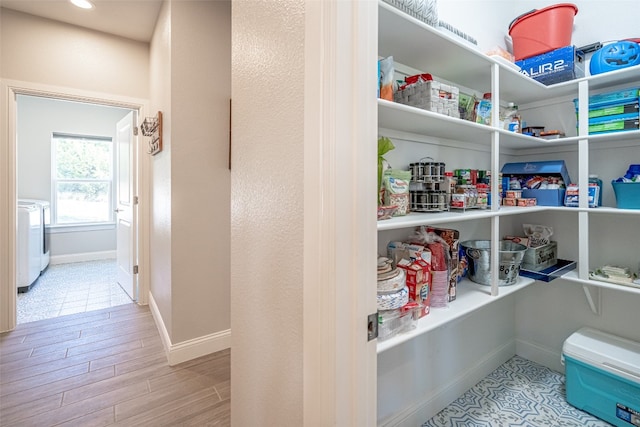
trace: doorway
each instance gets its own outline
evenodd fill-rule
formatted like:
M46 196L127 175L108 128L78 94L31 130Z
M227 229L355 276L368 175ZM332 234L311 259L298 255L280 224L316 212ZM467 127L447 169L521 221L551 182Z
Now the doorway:
M104 132L92 130L87 127L96 116L95 110L112 111L112 117L120 118L132 111L142 118L145 100L107 96L99 98L73 89L61 91L23 83L8 82L5 87L8 93L8 151L7 162L8 190L2 195L9 212L4 220L8 230L16 229L18 198L34 198L52 201L52 216L55 216L55 204L57 200L53 188L51 156L53 134L95 137L105 137ZM70 224L49 227L48 233L51 259L48 269L54 272L56 265L81 267L83 262L92 262L94 270L106 268L112 265L114 274L118 249L114 247L117 212L111 218L111 224L94 224L81 226ZM77 127L70 130L58 129L45 138L48 146L42 149L30 145L31 139L23 145L23 137L27 132L21 126L21 120L26 117L21 105L24 100L35 101L42 104L55 104L55 110L49 109L49 115L53 116L52 111L81 107L87 110L83 113L76 112L70 116ZM6 269L2 271L0 310L5 313L0 320L0 331L10 330L16 326L18 297L16 290L17 268L16 263L17 235L8 232ZM135 293L127 302L135 301L140 304L147 304L148 284L144 274L146 263L143 249L148 241L147 224L148 211L144 202L135 206L135 215L140 227L136 229L134 242L129 249L136 260ZM137 138L132 138L134 154L131 158L135 177L133 191L136 200L146 201L148 192L148 182L146 178L147 160L139 156ZM114 196L110 202L109 209L114 210L119 206L113 186ZM26 166L22 163L26 155L33 157L34 164ZM39 127L39 123L33 118L27 119L29 128ZM38 175L46 177L46 184L34 185ZM37 289L38 285L47 282L40 276L32 289ZM116 133L115 120L109 130L112 135ZM87 299L84 310L93 308ZM59 314L68 314L70 310L60 310ZM97 273L103 279L110 274ZM114 172L114 181L120 173ZM114 151L114 162L118 154ZM121 302L123 298L112 298ZM93 237L86 233L94 233ZM111 233L111 237L104 239Z
M24 277L20 268L30 261L25 258L25 237L19 230L22 216L18 216L19 231L16 240L18 268L17 324L104 308L133 302L132 284L117 280L115 259L117 254L116 233L118 191L119 150L117 126L123 118L133 113L131 109L27 95L17 95L17 191L19 210L31 200L41 200L50 207L46 222L44 214L40 231L49 263L42 262L38 277ZM121 287L127 288L129 292L125 293ZM125 163L129 156L123 156Z

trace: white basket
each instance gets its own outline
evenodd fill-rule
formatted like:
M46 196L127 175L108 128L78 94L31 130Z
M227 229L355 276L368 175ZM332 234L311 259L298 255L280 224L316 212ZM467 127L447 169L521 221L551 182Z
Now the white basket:
M419 81L413 84L407 85L404 89L394 92L394 101L403 104L458 118L460 117L459 110L459 89L455 86L434 81Z
M437 27L439 22L438 17L437 0L383 0L387 3L425 23L432 26Z

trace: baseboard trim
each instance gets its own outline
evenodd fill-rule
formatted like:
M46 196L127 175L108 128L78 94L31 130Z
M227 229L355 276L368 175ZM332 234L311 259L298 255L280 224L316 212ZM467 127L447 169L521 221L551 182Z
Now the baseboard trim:
M524 358L547 367L558 372L564 372L564 368L561 363L561 353L547 347L528 341L517 339L516 342L516 354Z
M487 355L477 363L461 373L453 379L451 383L439 389L435 390L427 396L421 401L396 414L392 417L378 424L381 426L387 427L396 426L412 426L421 425L444 408L461 395L516 354L516 345L515 340L511 340Z
M151 292L149 294L149 307L159 332L165 351L168 363L172 366L209 354L226 349L231 347L231 331L227 330L214 333L175 344L172 344L170 337L166 328L160 312Z
M61 255L50 256L50 265L63 264L68 263L81 262L110 259L116 259L116 251L114 250L112 251L103 251Z

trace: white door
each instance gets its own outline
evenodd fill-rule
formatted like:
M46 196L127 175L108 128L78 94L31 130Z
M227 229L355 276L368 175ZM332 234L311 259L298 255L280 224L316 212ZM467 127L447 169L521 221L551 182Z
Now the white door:
M137 221L135 197L136 179L135 167L136 163L136 155L134 134L135 120L135 112L132 111L117 123L116 144L117 165L116 170L116 207L115 211L117 234L117 281L123 289L133 300L137 300L137 281L134 273L137 257Z

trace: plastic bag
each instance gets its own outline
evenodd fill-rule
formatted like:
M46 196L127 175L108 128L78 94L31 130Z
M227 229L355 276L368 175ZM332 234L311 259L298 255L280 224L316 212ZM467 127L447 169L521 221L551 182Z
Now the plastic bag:
M553 228L548 226L540 225L527 224L523 224L523 229L525 234L529 239L529 247L534 248L546 245L546 244L550 243L550 239L553 234Z
M380 92L379 97L386 100L393 101L393 94L394 72L394 63L393 56L389 56L389 57L379 60L379 82Z
M409 213L409 185L411 178L411 172L402 170L392 169L386 169L383 173L383 204L386 206L398 205L398 209L394 214L394 216L402 216Z

